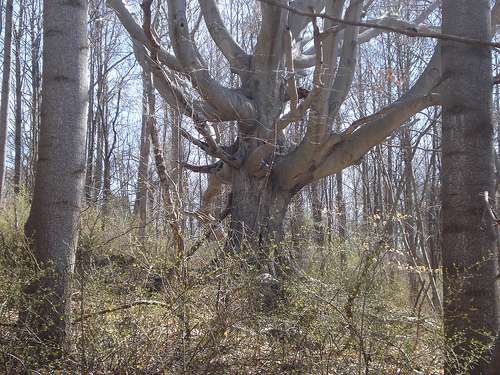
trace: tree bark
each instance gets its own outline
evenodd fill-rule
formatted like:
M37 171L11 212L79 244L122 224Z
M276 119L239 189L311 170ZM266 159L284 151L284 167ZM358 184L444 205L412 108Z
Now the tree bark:
M35 165L37 160L38 146L38 138L40 119L40 85L41 81L40 72L40 50L41 28L39 19L39 0L37 1L31 1L30 18L30 40L31 64L30 68L31 82L31 106L30 111L31 117L30 121L31 133L31 141L30 154L28 164L29 164L26 172L27 176L26 181L30 191L33 191L34 181Z
M7 0L6 5L5 27L4 50L3 70L2 83L2 88L0 104L0 203L5 192L6 157L6 150L8 135L8 113L10 84L11 60L12 29L13 9L13 0Z
M495 278L497 274L496 229L487 212L487 208L481 194L487 190L491 197L495 197L495 180L493 154L493 128L491 114L491 53L488 48L451 42L442 42L442 67L445 80L443 91L442 158L442 240L444 284L444 327L447 346L455 355L448 356L445 365L445 374L485 374L487 370L488 347L491 343L490 335L496 335L498 328L498 300ZM486 40L490 40L490 0L443 0L442 33ZM478 353L478 344L483 345L482 351Z
M16 93L15 122L15 137L14 141L15 149L14 178L14 190L15 194L18 194L20 190L21 180L22 149L22 77L21 54L21 45L24 28L23 18L24 16L24 6L23 1L20 1L19 6L20 8L18 18L18 28L15 37L15 71Z
M39 274L34 282L23 290L26 301L20 314L20 324L27 324L28 332L33 334L33 341L40 360L52 360L61 356L70 325L71 307L70 301L71 281L73 275L85 171L85 143L88 94L87 59L88 51L87 28L87 1L45 0L43 11L44 34L43 49L42 117L40 133L39 154L36 172L34 196L30 213L25 229L26 235L30 239Z
M313 224L313 239L317 246L324 246L325 236L323 222L322 211L321 182L317 181L311 185L311 201Z
M145 238L147 214L148 202L148 189L149 171L150 145L147 108L148 106L148 95L152 95L153 88L147 73L143 73L142 82L143 80L142 120L140 152L138 174L138 185L134 210L135 214L139 216L139 236L142 244L144 244Z
M336 194L335 198L337 214L337 233L341 241L345 241L347 232L347 225L346 208L343 189L343 175L342 170L335 175L336 183ZM340 259L342 264L347 264L347 255L343 250L340 255Z
M230 250L242 253L248 252L249 262L257 266L262 271L278 276L287 272L288 255L284 253L283 245L284 235L283 221L292 195L288 192L276 189L268 178L260 179L252 178L243 170L233 171L231 219L228 245Z

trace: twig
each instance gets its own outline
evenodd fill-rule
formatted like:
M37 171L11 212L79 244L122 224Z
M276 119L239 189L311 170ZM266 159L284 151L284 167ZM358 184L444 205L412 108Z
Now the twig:
M136 306L147 305L159 306L166 307L170 307L170 305L160 301L150 300L141 300L129 303L119 306L87 314L80 317L70 323L75 324L87 319L107 314L123 310L129 309Z

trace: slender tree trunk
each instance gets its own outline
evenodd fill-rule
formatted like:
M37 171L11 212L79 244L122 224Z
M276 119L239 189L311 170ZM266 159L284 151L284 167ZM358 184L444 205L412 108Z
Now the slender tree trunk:
M445 365L445 374L486 374L488 347L491 343L489 335L498 333L498 299L495 281L497 274L496 228L489 217L482 193L487 190L491 197L495 197L495 180L493 154L493 127L491 113L491 77L492 73L490 49L482 46L449 42L442 42L442 65L443 75L446 79L443 91L442 153L442 240L444 283L444 323L446 342L455 355L448 356ZM444 0L442 33L484 40L490 40L490 0ZM484 345L482 353L471 353L478 344Z
M9 100L10 84L11 62L11 50L12 38L13 0L7 0L6 5L5 27L4 50L3 70L0 106L0 203L5 192L6 157L6 151L8 135L8 114Z
M96 26L96 45L95 49L96 57L97 83L96 102L96 119L95 123L97 136L96 143L96 157L94 169L93 187L94 195L94 201L96 201L103 198L101 192L103 185L103 165L105 156L104 145L104 138L106 133L105 126L106 118L104 114L105 108L105 103L103 99L104 95L105 77L103 77L103 71L105 70L103 60L103 42L104 35L102 22L98 22ZM99 10L96 11L100 14Z
M336 179L336 203L337 215L338 235L341 241L346 240L347 226L346 207L344 198L343 185L343 175L342 171L337 173L335 177ZM343 251L341 254L341 264L347 264L347 255Z
M96 203L101 197L101 192L103 176L103 150L104 146L103 135L103 126L102 122L97 115L96 126L96 156L94 168L93 187L93 199Z
M149 171L150 145L148 126L148 117L147 113L148 97L153 89L146 73L144 73L142 78L143 82L142 118L141 137L140 152L138 172L138 185L135 204L135 214L139 216L139 237L144 245L146 228L148 201L148 187Z
M14 191L17 195L20 191L21 179L22 149L22 77L21 54L21 45L24 28L23 18L24 16L24 5L22 0L19 3L18 27L15 38L15 71L16 93L15 125L15 137L14 142L15 148L14 183Z
M324 246L324 231L322 219L322 212L321 187L321 182L317 181L311 185L311 202L313 222L313 239L316 244L320 246Z
M182 199L185 191L184 186L183 171L182 162L184 162L184 158L183 153L184 153L181 132L181 116L175 107L170 110L171 120L171 150L170 165L172 173L173 182L175 183L175 189L179 197ZM181 219L180 225L184 231L185 228L185 220Z
M43 54L42 117L34 196L28 221L25 230L31 241L36 263L40 270L36 280L24 290L26 301L20 314L20 322L29 326L27 332L34 334L33 341L41 360L52 360L61 356L70 325L71 309L70 297L71 283L74 267L85 172L85 143L88 94L88 78L87 1L45 0L43 16L44 29Z
M413 200L413 171L412 162L413 156L409 128L404 128L401 133L401 143L403 150L403 160L404 208L405 217L402 221L403 236L405 237L405 243L408 272L410 303L415 304L419 287L419 282L417 272L418 261L416 244L415 213L415 208Z
M171 168L173 172L173 177L174 181L177 186L177 190L180 196L182 196L183 190L183 169L182 171L183 154L182 139L180 129L181 126L180 121L181 119L179 114L174 108L171 111L172 124L171 135Z
M37 160L38 146L38 138L40 119L40 105L39 101L40 95L40 85L41 81L40 74L40 44L41 32L38 18L39 14L39 0L34 0L31 2L30 17L30 34L31 64L30 68L31 78L31 131L31 143L29 163L29 168L27 171L28 178L27 179L27 185L29 185L30 191L32 191L34 184L35 165Z
M93 168L96 132L96 123L94 120L94 86L95 88L94 79L94 49L91 43L89 52L90 58L89 68L90 74L89 101L87 119L87 145L86 150L87 156L86 167L85 190L86 201L90 203L92 199L93 175L94 170ZM90 39L93 44L92 36L92 29Z
M304 217L304 200L303 195L300 191L293 199L292 203L293 205L293 209L292 214L290 220L291 234L291 238L293 253L297 263L302 267L305 263L306 259L306 255L304 252L304 246L305 248L304 239L305 230L304 226L305 222Z

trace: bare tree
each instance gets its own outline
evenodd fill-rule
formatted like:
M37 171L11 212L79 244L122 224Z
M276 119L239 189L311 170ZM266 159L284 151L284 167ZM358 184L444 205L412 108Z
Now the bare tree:
M18 27L15 31L15 78L16 88L15 93L16 95L15 117L15 137L14 141L15 149L14 178L14 189L15 193L19 193L20 189L22 156L22 79L21 50L21 46L24 30L24 4L22 0L19 3Z
M316 17L308 17L298 13L311 10L319 11L326 5L322 0L298 0L291 3L292 10L286 8L284 1L261 1L261 14L260 31L252 51L244 50L233 38L224 25L216 3L212 0L199 0L199 5L210 35L241 82L238 88L228 88L212 77L190 33L186 0L168 0L169 35L174 54L159 46L154 32L148 32L140 27L121 0L108 0L108 5L113 8L134 42L139 62L150 66L154 74L155 87L166 100L192 119L203 140L198 140L186 131L182 134L205 151L220 160L217 168L186 166L196 171L226 174L223 182L232 185L232 201L229 243L236 250L245 243L254 248L269 249L269 244L283 240L283 219L292 196L306 186L322 178L336 173L357 162L375 145L382 141L410 117L426 107L438 104L438 97L434 93L440 81L439 49L434 55L427 68L413 86L398 99L374 115L361 119L347 129L336 133L331 130L333 122L350 89L356 64L358 45L380 34L380 30L361 30L356 26L340 25L327 17L321 30ZM349 3L345 1L327 2L326 14L356 23L362 19L363 1L356 0ZM233 144L224 145L217 144L207 130L207 123L237 121L238 135ZM307 128L300 144L290 148L286 148L284 128L307 116ZM314 67L313 85L309 88L297 87L295 74L309 67ZM262 262L274 268L270 253L266 250ZM191 96L191 90L196 90L199 99ZM311 25L314 31L312 35L305 30ZM313 48L306 48L309 40L313 41ZM148 50L154 58L145 58Z
M11 62L11 52L13 21L13 0L7 0L6 5L5 28L4 51L2 83L0 107L0 202L4 193L5 187L6 159L6 150L8 134L8 113L10 84Z
M487 374L487 356L491 338L498 330L498 299L496 281L497 271L496 228L487 212L488 208L481 196L486 191L495 197L495 176L493 154L493 135L491 85L491 52L489 48L454 43L447 41L442 43L442 68L445 79L443 90L442 162L442 242L444 282L444 322L446 342L454 354L447 357L444 370L449 374L467 373L472 374ZM490 22L490 1L443 0L443 28L444 33L484 40L489 40L491 35Z
M41 78L40 74L41 50L41 36L42 34L40 18L41 0L31 0L29 8L29 24L30 44L29 48L30 52L30 66L29 70L31 95L30 93L30 133L28 138L29 144L29 152L27 157L26 182L27 186L32 190L34 183L34 171L37 158L38 146L38 135L40 124L40 100Z
M44 28L43 49L42 118L40 133L39 150L32 207L25 229L27 237L31 239L35 259L40 273L37 279L25 289L26 303L20 315L20 321L28 326L29 331L42 346L37 349L52 358L60 356L70 322L70 288L74 266L85 171L85 143L88 94L87 59L88 51L87 28L87 1L45 0L43 11L43 24Z
M152 87L151 88L147 73L143 73L142 79L143 83L142 117L142 122L140 142L140 148L139 163L137 181L137 189L134 209L134 213L139 216L140 224L139 236L143 244L145 239L148 202L148 191L149 169L150 150L151 148L149 136L149 128L148 121L151 121L147 114L148 101L148 95L151 95Z

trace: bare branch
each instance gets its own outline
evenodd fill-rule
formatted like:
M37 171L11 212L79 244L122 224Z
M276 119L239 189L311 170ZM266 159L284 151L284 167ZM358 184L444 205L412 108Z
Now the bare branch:
M423 25L421 25L429 16L434 11L439 7L439 1L436 0L432 3L411 23L403 20L398 17L388 15L379 20L373 20L369 22L376 23L381 25L397 27L404 28L413 28L422 32L438 32L439 30L434 28ZM383 30L377 29L369 29L360 34L358 40L359 44L365 43L384 32Z
M392 32L402 34L414 38L428 38L452 41L460 43L490 47L496 48L500 48L500 43L493 42L471 38L463 37L456 35L445 34L437 32L429 32L419 31L412 28L402 28L380 25L371 22L351 21L331 16L327 14L314 12L306 12L290 6L279 3L274 0L259 0L260 2L277 6L303 16L310 17L314 17L328 19L338 23L353 26L357 26L378 29L388 32Z
M181 135L186 139L202 150L208 154L225 162L232 167L237 169L241 167L242 162L238 159L228 153L221 147L217 146L213 140L210 135L206 136L207 143L202 141L193 136L183 128L180 128ZM205 132L199 124L197 128L200 132Z
M200 166L190 164L186 163L181 163L182 167L187 169L196 173L210 174L214 174L219 171L222 167L223 166L223 162L222 161L218 161L218 162L212 164Z
M336 117L341 106L347 96L353 80L358 56L358 44L356 41L359 34L359 27L354 27L350 26L345 30L338 70L334 81L329 99L329 107L328 111L330 120ZM359 20L361 17L361 7L351 4L346 14L346 19L351 20Z
M242 48L232 37L224 25L217 6L214 0L198 0L208 30L215 43L232 66L236 63L235 59L241 56L246 56L245 52Z
M191 78L193 84L204 99L214 108L225 117L232 117L236 119L244 119L253 118L254 112L253 103L238 91L225 87L220 83L212 78L207 68L200 59L189 33L189 29L186 14L186 4L185 0L173 0L168 2L169 20L169 28L172 44L177 57L182 65L184 70Z
M144 31L127 9L121 0L107 0L107 6L113 9L118 18L130 36L135 42L145 46L151 51L155 48L154 47ZM172 55L160 48L158 50L158 58L160 62L168 67L177 71L182 71L182 67L176 57Z
M253 58L256 70L265 73L271 72L276 69L282 60L283 52L283 31L285 30L286 14L283 10L281 0L274 3L265 3L261 2L262 19L260 25L260 30L257 41Z
M301 33L305 28L311 21L311 17L305 17L295 13L291 13L288 18L288 23L290 30L292 34L292 38L295 39L299 37ZM296 0L290 2L290 6L295 7L293 8L304 10L308 10L312 9L318 12L324 8L325 4L325 0Z
M345 131L344 140L337 145L314 173L313 180L333 174L356 162L375 145L382 141L412 116L425 108L440 104L439 88L442 83L440 57L440 47L437 46L433 56L426 69L408 92L402 97L376 114L368 117L352 126ZM358 131L353 132L358 127Z

